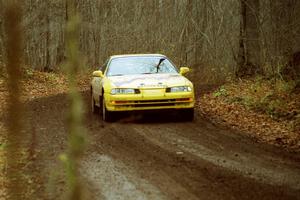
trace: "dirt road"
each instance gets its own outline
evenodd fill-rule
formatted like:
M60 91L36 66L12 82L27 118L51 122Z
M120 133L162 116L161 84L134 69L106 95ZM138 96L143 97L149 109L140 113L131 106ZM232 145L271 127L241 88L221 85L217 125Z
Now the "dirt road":
M87 199L210 199L300 199L300 155L284 151L268 145L260 144L245 136L216 126L197 115L195 122L182 122L161 113L147 115L137 120L129 122L103 123L100 116L87 112L85 123L87 130L88 139L90 143L82 160L81 172L86 190ZM29 169L33 175L36 198L56 199L62 197L63 187L61 164L57 160L58 155L65 150L67 136L65 115L68 105L65 94L52 97L38 99L28 102L28 114L27 129L30 133L29 138L33 160ZM88 91L84 95L87 105L89 101Z

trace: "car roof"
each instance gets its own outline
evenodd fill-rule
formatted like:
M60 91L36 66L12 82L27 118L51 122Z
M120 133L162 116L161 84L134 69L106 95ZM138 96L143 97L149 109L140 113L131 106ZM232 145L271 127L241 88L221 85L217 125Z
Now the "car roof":
M110 57L111 59L115 58L130 57L166 57L165 55L159 54L124 54L122 55L114 55Z

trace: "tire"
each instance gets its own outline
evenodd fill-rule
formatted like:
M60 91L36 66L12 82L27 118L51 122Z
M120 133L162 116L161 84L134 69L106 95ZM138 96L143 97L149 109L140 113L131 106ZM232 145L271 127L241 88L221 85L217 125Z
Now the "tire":
M103 121L109 122L113 122L115 118L114 117L114 113L110 111L108 111L106 107L104 98L102 97L100 98L101 108L101 112L100 110L102 117Z
M93 94L91 91L91 110L93 114L98 114L99 112L99 106L98 108L95 104L94 96L93 98Z
M182 111L181 115L182 113L182 120L185 121L190 121L190 122L194 120L194 108L192 108L183 110Z

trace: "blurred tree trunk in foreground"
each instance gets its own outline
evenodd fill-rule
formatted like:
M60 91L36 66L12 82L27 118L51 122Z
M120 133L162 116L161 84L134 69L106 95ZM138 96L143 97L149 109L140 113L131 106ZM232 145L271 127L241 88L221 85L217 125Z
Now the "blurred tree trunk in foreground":
M76 5L74 0L67 0L66 2L67 12L66 45L67 60L66 67L67 74L69 85L69 91L70 109L68 115L68 127L69 137L67 154L60 157L64 163L66 168L68 192L67 199L74 200L78 200L83 199L79 173L79 161L81 154L82 156L85 140L84 133L84 129L82 124L83 110L83 104L79 91L78 93L76 76L81 64L80 64L79 41L79 32L80 18L76 10Z
M8 75L8 82L9 96L7 102L9 103L8 112L8 118L7 122L8 130L7 138L8 144L6 157L7 163L7 169L6 174L8 178L8 183L7 190L9 199L15 199L15 200L24 198L24 193L26 185L24 179L24 175L22 171L22 154L24 137L22 133L22 114L23 110L20 97L21 95L21 88L20 84L21 78L21 66L22 50L21 43L22 45L21 37L21 8L16 0L5 2L4 8L5 8L4 14L5 32L7 36L5 45L6 49L6 64Z
M4 69L4 64L5 54L5 50L4 45L5 47L4 40L4 33L5 35L4 30L5 32L4 27L4 5L3 1L0 0L0 78L3 73Z

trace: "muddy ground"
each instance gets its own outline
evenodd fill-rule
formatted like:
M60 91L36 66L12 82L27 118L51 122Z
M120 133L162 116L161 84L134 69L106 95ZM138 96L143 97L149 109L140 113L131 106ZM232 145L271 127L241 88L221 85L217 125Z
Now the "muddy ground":
M86 199L208 199L300 199L300 155L265 144L260 144L248 137L215 125L197 115L194 122L184 122L179 120L177 115L166 113L151 113L134 120L125 120L113 123L104 123L99 115L95 115L87 111L85 122L89 144L82 159L81 168L82 180ZM32 176L32 182L27 185L33 188L31 199L63 199L64 184L62 165L58 160L59 154L65 151L67 143L66 113L68 108L68 102L65 94L37 99L27 102L28 117L27 121L28 143L32 157L27 169L28 176ZM85 103L89 105L89 92L83 92Z

